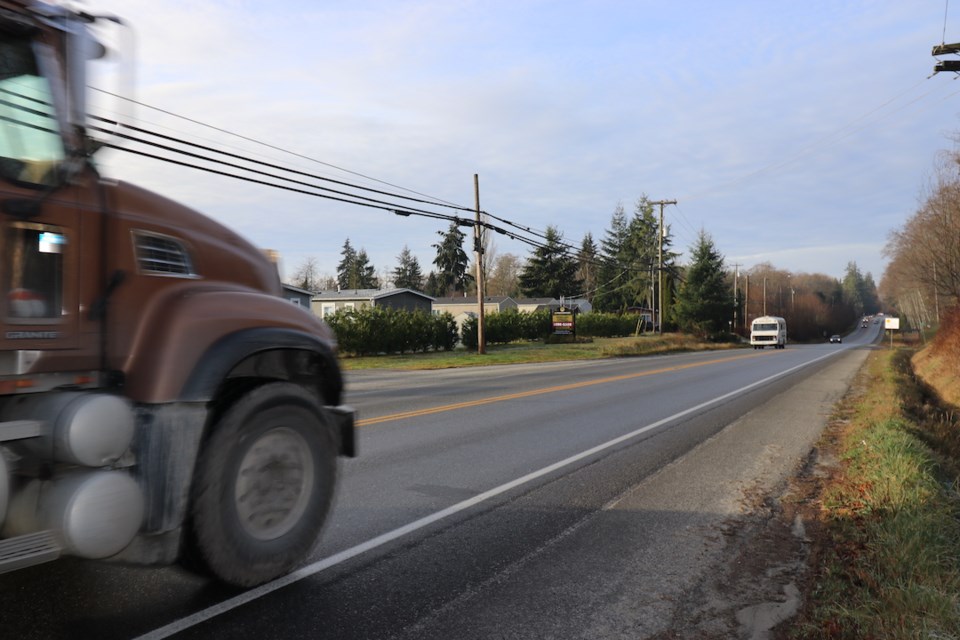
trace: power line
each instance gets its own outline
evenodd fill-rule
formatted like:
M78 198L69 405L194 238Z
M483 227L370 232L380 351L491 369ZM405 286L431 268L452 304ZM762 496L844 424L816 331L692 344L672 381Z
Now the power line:
M393 184L380 179L351 170L302 154L222 128L194 119L106 90L90 86L89 88L96 91L163 114L243 140L289 155L334 169L387 186L409 192L421 197L430 198L437 202L443 202L448 205L452 204L440 198L433 197L402 186Z
M460 211L473 211L468 207L458 205L299 154L139 102L130 100L136 104L245 140L334 168L429 199L418 198L334 179L242 155L100 116L91 117L109 127L90 127L93 130L168 153L188 157L188 161L108 142L102 143L105 147L180 166L261 185L349 204L387 211L402 216L416 216L447 221L460 226L474 226L475 222L453 215L410 206L407 202ZM549 239L546 233L485 211L480 212L486 216L516 230L510 230L485 221L480 222L479 226L525 244L535 249L559 250L561 256L597 266L607 265L610 259L583 260L578 246L552 238L548 243L540 241ZM403 201L399 203L310 183L300 179L262 170L257 166L269 169ZM252 165L247 166L130 134L123 131L128 131ZM199 165L196 161L227 167L230 171ZM257 177L241 175L235 171L250 173ZM291 184L280 184L271 181L283 181ZM624 272L636 270L631 267Z

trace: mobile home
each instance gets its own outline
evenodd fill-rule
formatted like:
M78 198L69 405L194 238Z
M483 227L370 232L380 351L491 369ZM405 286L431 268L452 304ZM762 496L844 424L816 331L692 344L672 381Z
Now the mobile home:
M782 317L770 316L763 316L754 319L751 325L751 330L750 343L755 349L767 346L773 346L779 349L785 348L787 337L786 322Z

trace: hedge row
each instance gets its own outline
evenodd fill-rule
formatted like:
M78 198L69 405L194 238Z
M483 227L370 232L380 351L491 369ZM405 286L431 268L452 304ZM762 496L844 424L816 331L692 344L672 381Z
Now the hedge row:
M540 311L532 313L522 313L512 310L485 315L485 340L487 344L502 344L519 341L530 341L543 340L552 333L551 313L547 311ZM617 337L635 334L638 324L638 317L634 315L623 315L604 313L578 314L575 321L575 328L577 337ZM461 339L465 347L472 349L477 348L477 318L470 318L463 324Z
M360 309L339 311L326 319L336 335L341 352L354 355L389 354L435 350L453 350L459 339L456 323L450 313L435 315L422 311L410 311L379 307L364 307Z
M608 313L589 313L576 316L576 335L587 337L618 337L632 335L637 331L639 317L635 315L623 315Z
M340 349L343 353L354 355L386 354L446 350L452 350L460 340L469 350L477 347L477 317L468 318L463 324L462 333L458 335L456 323L450 313L431 315L422 311L413 312L381 307L365 307L355 310L341 310L326 320L337 336ZM504 344L513 342L545 340L552 332L551 314L548 310L529 313L509 310L485 315L485 339L487 344ZM638 316L624 316L606 313L579 314L576 319L576 336L581 337L614 337L632 335L637 329Z
M534 341L543 339L551 333L551 314L547 311L539 311L531 313L521 313L514 310L507 310L498 313L484 314L484 335L486 344L504 344L519 341ZM477 330L478 320L475 316L464 321L461 333L461 339L465 347L469 349L475 349L478 343Z

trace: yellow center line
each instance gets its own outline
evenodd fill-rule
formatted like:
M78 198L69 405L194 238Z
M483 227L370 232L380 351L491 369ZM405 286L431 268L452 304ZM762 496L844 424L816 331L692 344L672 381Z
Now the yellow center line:
M715 364L762 356L763 354L752 353L752 354L713 359L706 361L673 366L640 372L530 390L522 392L496 396L469 401L386 415L378 417L356 420L356 426L366 426L391 421L428 415L511 400L575 389L596 385L622 381Z

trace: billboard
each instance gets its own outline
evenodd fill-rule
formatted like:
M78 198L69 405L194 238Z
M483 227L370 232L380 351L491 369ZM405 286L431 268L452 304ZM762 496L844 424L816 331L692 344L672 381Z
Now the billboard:
M884 317L884 328L887 330L900 330L900 322L898 317Z

